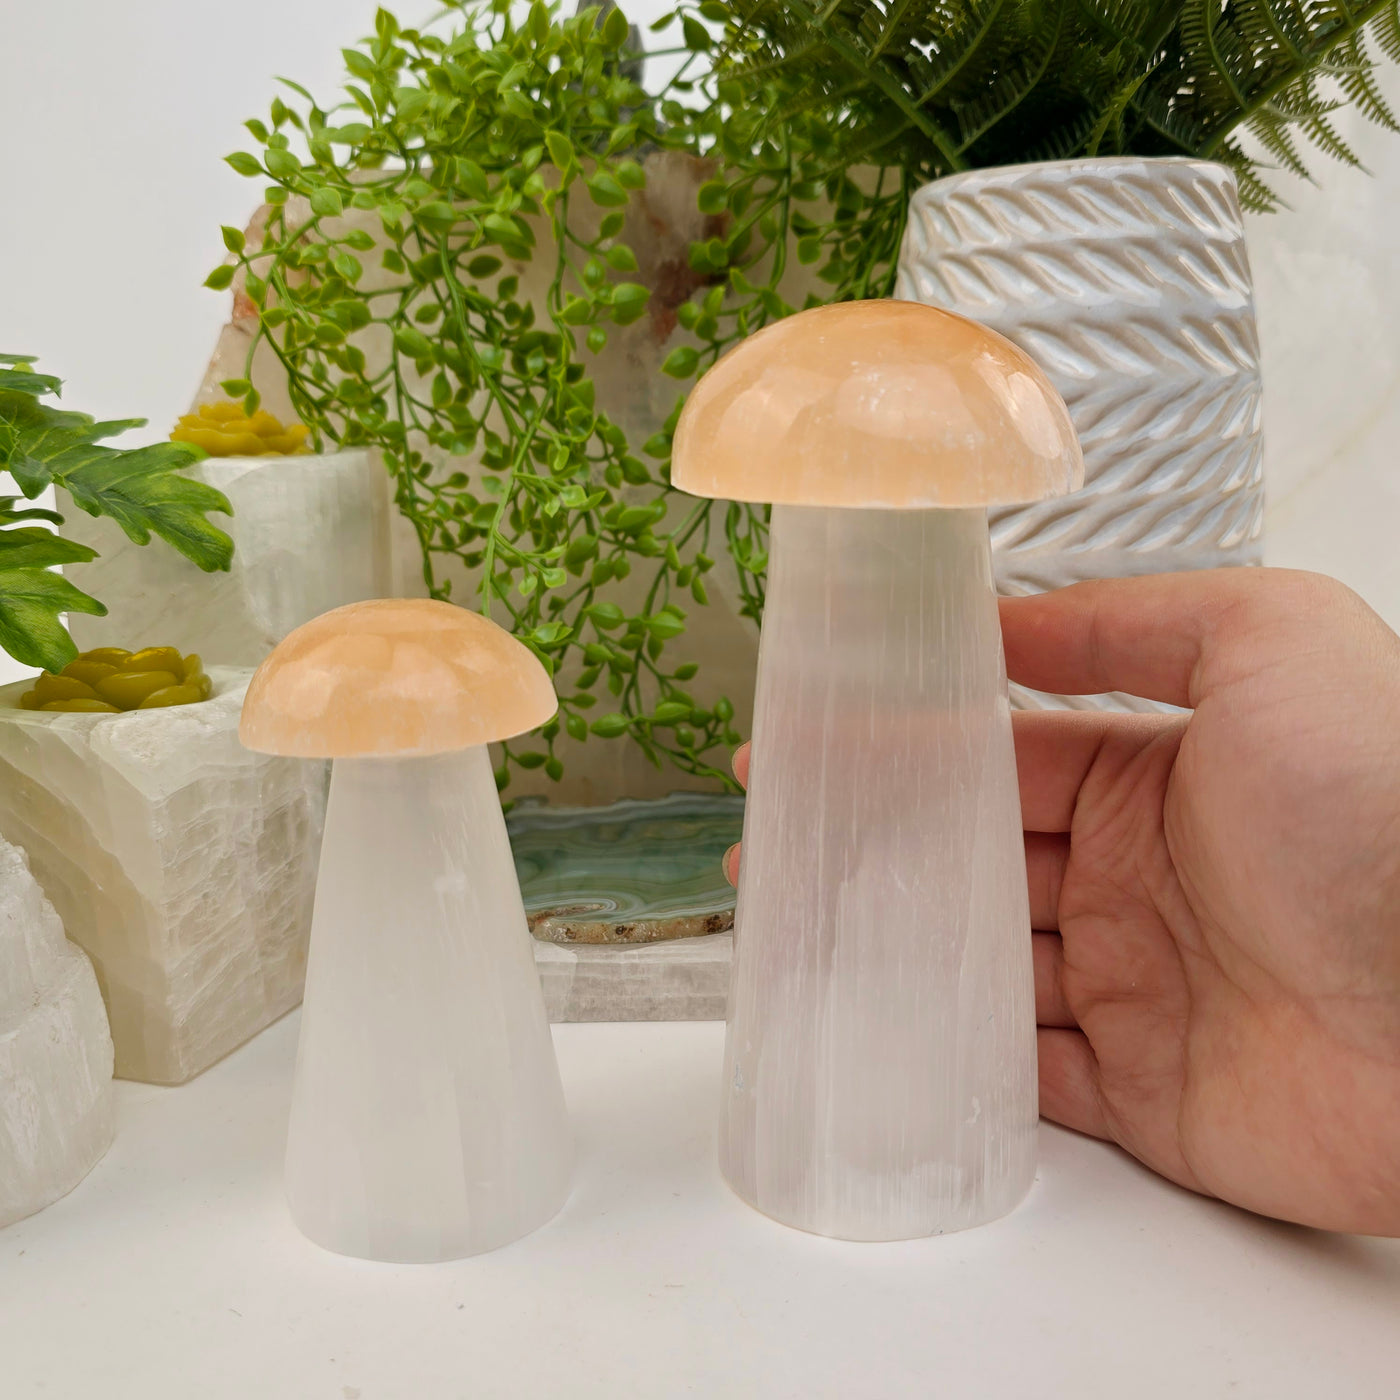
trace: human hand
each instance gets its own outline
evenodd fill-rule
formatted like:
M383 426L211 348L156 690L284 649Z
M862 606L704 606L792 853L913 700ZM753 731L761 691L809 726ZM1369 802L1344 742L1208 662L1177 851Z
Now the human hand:
M1236 570L1105 581L1001 603L1009 675L1032 688L1071 695L1117 690L1190 708L1181 716L1026 711L1014 717L1032 918L1042 1111L1047 1118L1119 1144L1169 1180L1255 1211L1321 1228L1400 1235L1400 641L1351 591L1320 576L1273 570ZM736 776L747 778L747 747L735 757ZM738 848L725 857L726 874L737 872Z

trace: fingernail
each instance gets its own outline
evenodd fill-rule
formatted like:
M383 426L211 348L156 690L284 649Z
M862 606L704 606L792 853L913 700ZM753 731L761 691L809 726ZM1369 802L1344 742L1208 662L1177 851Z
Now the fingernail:
M732 885L737 885L737 857L740 845L737 843L728 848L722 859L722 867L726 880Z

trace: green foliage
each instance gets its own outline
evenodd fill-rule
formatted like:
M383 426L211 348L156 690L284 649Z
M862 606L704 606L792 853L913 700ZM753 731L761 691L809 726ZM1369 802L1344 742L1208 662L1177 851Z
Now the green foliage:
M507 744L502 786L515 765L562 773L557 741L627 737L656 762L730 781L709 755L738 741L730 703L704 704L687 687L696 667L667 659L692 607L701 606L723 532L743 542L763 530L751 512L681 496L669 487L670 424L642 450L597 404L588 362L617 330L649 314L649 290L634 278L638 260L624 233L630 195L646 182L637 152L652 148L697 152L702 136L634 82L628 25L616 11L565 18L539 3L517 24L505 5L460 2L440 29L408 29L381 9L372 38L345 52L347 101L328 112L299 87L247 127L259 149L230 156L231 166L273 180L265 237L234 252L267 336L286 367L296 412L324 440L379 448L395 480L397 505L417 533L429 592L447 598L463 566L481 578L479 605L533 648L555 675L562 707L531 748ZM704 302L679 308L702 345L671 371L686 379L736 338L789 306L760 307L758 286L722 309L731 245L719 238L698 253L695 285L708 289ZM382 373L369 368L362 346L373 338L393 356ZM524 294L512 263L537 267L543 293ZM341 208L372 216L352 226L335 218Z
M32 356L0 356L0 469L9 471L28 500L52 485L62 486L89 515L112 517L135 543L144 544L156 533L206 571L229 568L233 541L205 518L210 510L232 513L225 497L213 488L180 475L180 470L204 454L188 444L164 443L126 451L100 445L102 439L144 424L145 419L99 422L85 414L58 410L40 401L61 391L60 380L34 372ZM20 509L18 497L0 497L0 646L22 663L58 671L78 654L59 617L63 612L105 613L105 606L50 570L52 566L91 560L96 552L46 528L22 523L37 519L61 526L62 516L39 508Z
M1043 0L831 0L735 0L727 5L719 65L741 99L752 100L776 83L805 88L805 106L848 115L851 133L864 133L871 159L934 178L965 168L1100 154L1179 155L1221 160L1235 168L1247 207L1275 208L1278 198L1262 177L1263 163L1239 138L1248 132L1271 162L1305 177L1300 142L1353 165L1357 160L1329 120L1339 107L1354 103L1367 118L1392 130L1400 129L1375 86L1372 39L1386 57L1400 61L1400 14L1395 0Z
M256 147L227 157L232 169L265 182L270 213L257 246L224 229L230 259L207 283L222 289L239 274L288 377L295 409L321 441L378 448L395 480L397 505L417 533L428 591L445 598L464 567L481 580L477 603L533 648L554 673L562 707L530 750L506 745L501 786L516 765L560 775L559 736L635 741L653 761L731 782L714 752L737 741L730 701L694 698L695 663L675 659L690 610L706 604L712 569L731 571L744 613L759 617L767 558L764 510L685 498L669 486L671 437L681 400L660 433L638 445L597 404L591 360L620 328L645 316L674 317L682 333L662 366L679 393L735 342L806 304L890 294L910 193L925 180L970 166L1102 152L1211 155L1237 167L1247 203L1265 208L1274 200L1236 137L1245 126L1276 154L1298 138L1347 158L1327 119L1336 101L1355 101L1374 121L1390 121L1372 82L1369 37L1391 58L1400 53L1396 0L1189 0L881 0L704 0L658 20L679 68L664 88L643 91L626 21L611 7L568 18L540 0L522 17L504 0L449 0L438 24L412 29L380 9L372 36L345 51L344 100L326 109L296 83L246 126ZM632 194L646 182L642 151L703 156L713 171L697 194L707 233L689 246L689 279L675 305L653 306L627 233Z

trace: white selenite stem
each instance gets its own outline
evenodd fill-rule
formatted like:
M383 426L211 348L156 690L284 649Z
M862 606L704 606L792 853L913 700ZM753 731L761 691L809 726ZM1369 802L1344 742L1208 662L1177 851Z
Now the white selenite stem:
M560 1080L504 822L485 747L425 758L335 761L317 889L286 1164L287 1194L294 1218L305 1234L328 1249L358 1257L407 1262L446 1260L486 1251L524 1235L551 1217L567 1197L571 1147Z
M773 510L768 588L761 641L726 1052L720 1148L722 1170L741 1198L782 1222L821 1234L864 1241L912 1238L973 1226L1010 1211L1028 1189L1035 1170L1037 1079L1030 927L1017 780L985 511L903 511L778 507Z

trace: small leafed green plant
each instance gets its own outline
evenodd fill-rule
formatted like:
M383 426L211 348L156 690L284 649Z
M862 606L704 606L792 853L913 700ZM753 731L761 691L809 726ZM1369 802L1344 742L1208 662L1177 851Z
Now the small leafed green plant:
M1387 127L1396 125L1375 84L1368 35L1400 59L1398 0L964 0L802 3L753 0L683 4L652 28L678 37L651 55L671 67L668 80L644 90L625 18L611 7L568 17L539 0L522 16L504 0L449 0L438 23L414 29L381 8L373 35L345 53L343 96L326 107L295 83L247 128L259 148L227 157L234 169L265 184L270 214L256 243L225 227L231 259L207 280L221 290L240 272L260 320L246 375L223 386L257 412L250 365L259 340L269 342L285 369L295 410L320 441L378 448L395 480L397 505L417 533L428 592L448 598L454 573L480 579L475 604L509 626L554 671L561 709L536 738L505 746L501 787L515 765L563 774L560 738L630 738L656 763L731 782L716 753L737 741L727 698L698 699L695 662L677 658L689 613L707 604L716 569L728 570L743 613L760 616L766 560L766 512L748 506L692 500L671 490L668 459L684 386L738 340L808 304L890 294L911 191L924 181L974 166L1102 153L1209 156L1234 166L1248 206L1273 207L1261 158L1239 143L1243 128L1277 164L1303 174L1298 137L1343 160L1356 160L1328 119L1345 102ZM677 302L653 307L626 221L654 153L682 153L710 163L696 199L709 228L689 246L687 281ZM664 311L682 330L661 369L677 381L676 410L647 442L633 442L597 401L593 361L621 326ZM533 295L507 263L530 265Z
M190 444L166 442L127 450L103 445L101 440L146 424L144 419L99 422L85 414L56 409L41 400L59 394L62 381L34 370L32 356L0 355L0 470L8 470L28 501L50 486L62 487L87 514L114 519L133 542L144 545L156 534L205 571L228 570L234 549L230 537L207 519L209 510L232 514L228 500L214 488L183 476L180 471L205 454ZM0 646L21 663L57 673L79 656L60 616L67 612L105 615L105 606L54 571L51 566L90 561L97 553L47 527L62 525L64 517L52 511L25 505L20 497L0 496Z

